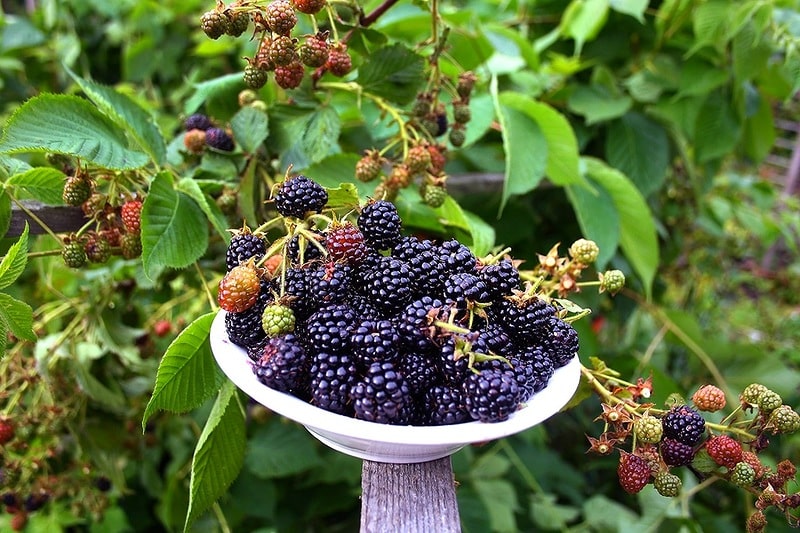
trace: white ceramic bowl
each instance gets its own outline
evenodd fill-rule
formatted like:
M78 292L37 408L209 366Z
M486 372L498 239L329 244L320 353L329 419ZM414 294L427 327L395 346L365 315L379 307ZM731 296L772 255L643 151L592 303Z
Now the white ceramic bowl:
M473 422L443 426L397 426L364 421L329 412L287 394L276 391L259 382L252 370L252 364L245 351L230 341L225 331L224 321L225 311L220 311L212 323L210 338L211 348L217 362L224 374L249 396L269 409L301 424L315 437L333 449L358 458L387 463L413 463L430 461L451 455L468 444L486 442L520 432L541 423L559 411L572 397L580 381L580 364L576 356L568 365L557 370L545 389L534 395L523 408L517 411L506 421L494 423Z

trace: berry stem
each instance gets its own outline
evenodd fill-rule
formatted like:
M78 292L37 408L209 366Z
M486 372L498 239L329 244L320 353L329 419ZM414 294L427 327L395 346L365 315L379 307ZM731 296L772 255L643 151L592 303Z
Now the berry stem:
M444 330L449 332L463 334L465 335L471 333L471 330L457 326L449 322L439 321L438 320L434 322L434 325Z
M209 305L211 310L216 310L217 308L215 299L210 290L199 263L195 260L194 265L196 270L199 277L202 281L202 285L205 293L207 297Z
M396 4L398 0L384 0L381 4L377 6L374 10L367 15L360 17L359 24L363 27L367 27L374 23L374 22L394 5Z
M338 42L339 40L338 31L335 23L334 12L334 8L330 4L326 3L326 10L329 21L331 27L331 31L334 42Z
M52 256L56 256L61 254L61 250L56 249L54 250L43 251L33 252L28 252L27 256L29 260L30 259L34 258Z
M59 238L51 229L48 225L44 222L34 213L18 200L7 188L6 192L14 203L30 218L33 220L49 234L57 242L62 242Z

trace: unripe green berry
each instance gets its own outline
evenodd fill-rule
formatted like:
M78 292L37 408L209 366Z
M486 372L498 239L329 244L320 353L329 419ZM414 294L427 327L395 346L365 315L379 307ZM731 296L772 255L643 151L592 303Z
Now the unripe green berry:
M759 396L758 405L759 410L765 413L771 412L781 406L783 402L779 394L771 390L768 389Z
M430 184L424 184L421 192L425 204L433 208L437 208L443 205L447 198L447 193L445 188L441 186Z
M252 89L260 89L266 84L268 77L268 73L266 70L262 69L257 66L249 63L244 70L243 77L246 85Z
M761 395L768 390L767 387L759 383L753 383L744 388L740 396L740 399L743 404L748 404L752 406L757 405Z
M215 40L227 32L230 25L228 17L218 11L212 10L203 14L201 18L201 26L206 35L210 38Z
M653 484L656 490L659 494L665 497L675 497L679 495L682 487L682 481L678 476L665 471L656 474Z
M625 286L625 275L619 270L610 270L600 274L600 286L601 292L606 291L612 294L619 292Z
M471 111L468 104L454 104L453 109L453 117L455 122L460 124L464 124L468 123L471 119Z
M581 238L575 241L569 248L569 253L572 258L583 264L588 265L595 262L599 254L599 247L594 241Z
M465 133L463 129L459 128L451 128L449 135L449 140L451 144L455 147L461 147L464 143L466 139Z
M71 268L79 268L84 267L87 261L87 257L82 244L78 242L72 242L65 244L62 250L62 257L66 265Z
M788 405L782 405L771 412L766 427L772 430L773 434L778 433L792 433L800 429L800 415L796 412Z
M246 89L241 91L238 95L238 102L241 108L252 103L258 99L258 95L254 90L250 89Z
M730 479L731 483L741 487L746 487L753 484L755 477L755 471L753 467L745 461L742 461L737 463L731 471Z
M262 315L262 326L268 337L274 337L281 334L293 331L295 324L295 316L293 311L287 306L280 304L274 303L265 308Z
M663 432L662 423L660 419L651 415L645 415L635 421L634 426L635 434L638 440L644 443L653 444L658 443L661 439Z

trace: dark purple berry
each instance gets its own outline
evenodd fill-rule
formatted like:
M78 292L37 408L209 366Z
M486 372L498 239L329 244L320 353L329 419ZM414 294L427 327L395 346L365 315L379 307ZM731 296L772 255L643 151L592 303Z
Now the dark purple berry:
M537 336L546 328L549 319L555 315L555 310L550 304L539 298L520 300L503 299L496 302L491 306L492 316L501 324L511 337L513 341L521 345L529 345L536 341Z
M350 336L355 325L356 317L355 312L348 306L344 304L334 304L322 308L311 315L308 319L305 330L304 339L310 350L334 354L345 353L349 350Z
M520 396L519 387L515 378L513 372L490 369L491 370L483 370L478 373L469 372L462 384L462 389L466 408L472 419L484 422L498 422L508 419L511 414L517 410Z
M357 376L355 364L348 355L343 355L320 352L314 358L310 372L311 376L310 390L311 398L311 403L323 409L340 414L352 415L352 407L350 399L350 390L354 384Z
M459 242L455 239L451 239L440 244L439 256L444 268L449 274L453 274L461 272L474 273L477 264L477 260L473 253L464 245Z
M454 387L446 385L439 385L431 388L424 393L424 403L426 407L426 416L423 422L427 425L447 425L463 423L472 420L467 410L462 391L460 387Z
M288 305L294 312L296 317L301 320L307 317L319 307L318 303L315 299L311 290L311 282L309 278L309 269L290 268L285 271L285 294L289 299Z
M396 208L393 203L383 200L377 200L366 204L359 215L357 223L367 245L378 250L388 249L398 244L401 238L401 220Z
M194 129L206 131L214 127L212 121L204 114L197 113L189 116L184 122L184 127L185 131L188 131Z
M310 360L300 342L294 334L288 333L270 339L265 345L260 358L255 363L253 369L260 382L273 389L305 398L308 396L309 384L308 377L310 369Z
M692 462L694 455L694 449L692 445L685 444L677 440L665 436L659 443L661 455L665 463L669 466L685 466Z
M408 304L397 317L395 323L402 342L409 350L427 353L434 347L433 340L439 329L433 324L438 320L446 320L448 309L441 300L427 296L423 297Z
M470 304L477 302L488 302L489 298L485 283L477 276L473 274L462 272L450 275L445 281L443 291L446 301L453 302L454 306L460 309L467 309Z
M579 340L577 332L572 326L561 319L554 316L549 318L547 325L543 328L538 336L538 343L545 347L552 359L556 369L564 366L570 362L578 351L579 347Z
M226 251L226 268L228 272L237 266L251 258L254 258L256 262L262 258L266 252L266 242L262 237L248 232L234 234Z
M351 397L356 418L374 422L389 424L402 424L407 423L408 417L407 413L412 401L408 384L404 377L397 371L391 362L377 362L370 365L363 379L355 383L351 390Z
M498 263L482 267L479 271L479 277L485 284L490 297L493 299L511 295L513 290L518 288L520 284L520 280L519 273L510 260L503 260Z
M319 213L324 207L328 200L328 193L322 186L303 175L298 175L283 182L279 185L274 198L276 208L282 216L304 218L307 213Z
M308 274L311 296L321 305L336 303L343 303L348 296L350 286L351 272L352 268L348 265L341 263L328 262L317 268L309 270Z
M705 420L697 411L686 405L682 405L671 408L662 418L663 434L664 436L678 441L690 446L693 446L699 442L705 430Z
M221 151L230 152L234 150L234 142L232 137L224 130L220 128L213 128L213 127L206 130L206 136L205 141L207 146Z
M262 280L260 284L261 286L257 301L254 305L242 312L228 312L225 316L225 329L230 341L237 345L245 348L257 346L267 336L262 327L262 314L265 307L273 301L272 288L271 284L267 280Z
M363 293L377 308L386 313L393 313L401 309L410 302L413 294L411 271L406 263L390 256L381 258L377 265L363 274L364 278L361 286Z
M374 362L396 362L399 352L399 336L392 322L388 320L368 320L363 320L354 328L350 338L351 353L358 364L367 369Z
M402 372L408 382L412 392L416 396L421 396L432 386L442 382L444 378L436 360L431 356L414 352L406 352L400 354L397 364L397 368Z

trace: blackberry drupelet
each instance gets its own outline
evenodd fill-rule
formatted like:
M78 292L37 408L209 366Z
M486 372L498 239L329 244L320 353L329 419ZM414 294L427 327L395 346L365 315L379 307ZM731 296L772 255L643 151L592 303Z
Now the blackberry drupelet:
M507 419L518 408L520 391L513 372L490 369L481 371L477 373L470 372L463 381L462 390L466 409L472 419L484 422L499 422Z
M388 320L368 320L361 320L354 328L350 337L350 347L353 357L357 364L366 369L374 362L397 362L398 354L399 336L392 322Z
M478 274L480 278L485 284L489 292L489 296L493 299L511 295L513 290L517 289L520 284L519 272L510 260L504 259L498 263L484 266L479 270Z
M319 352L314 356L310 372L311 377L310 388L311 403L325 410L345 415L352 415L352 405L350 399L350 390L356 381L357 371L355 365L348 355L333 354L326 352Z
M541 382L541 369L535 368L532 361L517 357L509 357L509 362L521 391L520 396L520 401L526 401L536 392Z
M465 334L467 335L457 334L449 335L442 343L438 363L440 366L445 382L454 385L461 384L470 372L470 362L471 356L475 353L481 353L485 354L488 351L485 344L477 333Z
M705 430L705 420L697 411L686 405L682 405L671 408L662 418L663 432L664 436L673 439L690 446L693 446L699 442Z
M360 294L350 294L345 303L351 307L355 312L357 317L363 320L377 320L381 319L382 314L367 297Z
M365 244L377 250L383 250L391 248L401 241L401 220L396 208L393 203L383 200L368 202L363 208L357 219L357 224L364 237Z
M318 213L323 209L328 200L328 193L322 186L303 175L298 175L285 181L280 184L274 197L275 207L282 216L304 218L307 213Z
M537 346L524 348L518 355L519 359L531 365L535 378L533 385L533 389L534 393L538 392L544 389L547 385L554 373L554 365L550 356L545 350Z
M402 424L407 422L407 411L412 402L409 386L402 374L397 371L391 362L376 363L371 364L362 380L357 381L351 389L350 394L356 418L374 422L389 424Z
M351 334L357 318L354 311L346 304L333 304L322 308L312 314L306 323L304 339L310 350L334 354L346 352L349 348Z
M422 353L429 353L434 346L433 338L437 331L434 321L446 318L447 308L440 299L427 296L413 301L406 306L403 311L399 313L395 321L396 326L401 339L401 343L410 350L416 350Z
M415 352L403 352L398 356L397 368L402 372L409 384L413 395L417 396L421 396L431 387L442 382L444 378L439 367L434 359L427 355L419 354Z
M459 387L455 387L444 385L441 385L432 387L424 393L425 417L422 422L426 425L446 425L457 424L470 421L471 417L467 411L462 391Z
M275 390L292 394L301 397L307 397L310 386L309 380L310 360L299 340L294 334L289 333L272 338L265 344L260 357L255 363L254 371L260 382Z
M668 437L661 438L660 447L661 457L668 466L684 466L690 464L694 457L694 450L693 446L689 445Z
M545 347L552 359L556 369L567 365L573 358L578 351L579 347L579 340L577 332L572 326L558 317L553 316L548 319L547 325L539 331L541 332L537 335L538 343Z
M316 302L310 289L311 285L309 278L309 270L298 268L288 268L285 273L285 294L289 299L288 305L294 312L298 320L305 319L318 308L318 302Z
M454 239L450 239L442 243L439 248L439 256L445 270L451 274L461 272L474 273L477 264L477 260L473 253L466 246Z
M410 302L413 294L411 271L406 263L390 256L381 258L375 267L364 272L364 277L362 287L363 292L376 307L385 313L391 314L397 312Z
M263 311L272 301L271 283L262 279L260 282L260 291L256 303L248 309L242 312L228 312L225 317L225 329L230 341L239 346L246 348L257 345L267 337L261 325L262 315Z
M357 265L361 263L368 254L368 249L364 241L364 237L360 230L350 223L335 226L328 231L328 235L325 243L329 256L336 261L343 261L350 265Z
M263 238L248 231L233 235L226 251L226 266L228 273L237 266L251 258L257 262L266 254L266 243Z
M489 350L494 353L501 355L509 355L517 348L511 342L511 338L501 325L496 322L490 322L478 331L484 340Z

